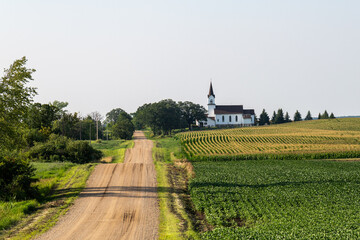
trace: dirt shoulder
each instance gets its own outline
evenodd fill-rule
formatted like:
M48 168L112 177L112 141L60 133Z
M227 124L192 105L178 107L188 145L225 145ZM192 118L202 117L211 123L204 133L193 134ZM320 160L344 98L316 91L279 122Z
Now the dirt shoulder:
M97 166L87 182L87 185L67 214L62 217L54 227L38 239L158 239L159 216L156 181L156 173L152 158L152 141L146 139L142 132L137 131L134 135L134 140L135 144L134 148L127 150L124 163L110 164L101 164Z

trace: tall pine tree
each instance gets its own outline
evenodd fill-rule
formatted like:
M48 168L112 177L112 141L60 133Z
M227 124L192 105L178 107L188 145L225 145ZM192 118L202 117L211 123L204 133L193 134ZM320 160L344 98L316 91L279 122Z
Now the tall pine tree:
M297 109L294 115L294 121L302 121L302 118L300 113Z
M305 118L305 120L313 120L313 119L309 110Z
M271 119L271 124L275 124L276 122L275 123L276 119L276 113L274 110L273 115Z
M290 116L289 116L288 112L286 112L284 122L291 122Z
M268 114L266 112L264 108L262 112L260 115L259 121L259 125L261 125L270 124L269 119L270 121Z
M275 118L275 122L276 124L280 124L285 122L283 111L280 107L280 110L279 108Z
M322 119L328 119L329 117L329 115L327 111L325 110L323 114L321 116Z

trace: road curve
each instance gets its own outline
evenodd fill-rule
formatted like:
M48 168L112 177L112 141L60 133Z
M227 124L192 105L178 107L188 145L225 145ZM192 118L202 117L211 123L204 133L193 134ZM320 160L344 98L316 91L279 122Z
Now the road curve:
M156 181L156 173L152 158L152 141L146 139L142 131L135 131L134 138L135 143L134 148L127 150L124 163L114 164L101 164L96 167L89 179L85 188L68 212L59 221L54 227L37 239L158 239L159 214Z

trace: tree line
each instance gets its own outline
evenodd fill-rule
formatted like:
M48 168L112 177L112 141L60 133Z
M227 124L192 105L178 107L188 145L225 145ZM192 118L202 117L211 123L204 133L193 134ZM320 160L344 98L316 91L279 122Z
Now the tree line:
M174 129L183 129L187 128L192 129L192 124L194 124L196 120L199 121L206 120L206 115L207 111L204 107L198 104L193 103L189 101L181 102L182 101L176 102L171 99L166 99L158 102L141 105L134 114L133 122L136 129L143 129L149 127L154 135L167 135L171 134Z
M258 121L257 119L257 124L261 125L278 124L290 122L295 121L293 122L300 121L305 120L305 121L309 120L313 120L313 118L310 111L308 111L304 119L303 119L301 114L297 109L293 117L293 120L291 120L290 116L287 111L284 116L284 111L280 108L276 113L274 110L271 120L267 112L266 112L264 108L262 112L260 115ZM327 111L326 109L322 115L320 112L317 119L334 119L335 117L333 113L329 115Z

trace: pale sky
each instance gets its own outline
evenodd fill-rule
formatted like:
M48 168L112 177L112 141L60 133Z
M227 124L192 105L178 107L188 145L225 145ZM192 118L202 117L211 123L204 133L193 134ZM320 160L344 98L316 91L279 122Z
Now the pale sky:
M32 85L38 88L37 102L46 103L56 100L69 102L69 111L84 114L97 111L104 115L113 108L119 107L131 113L143 104L169 98L178 101L192 101L206 106L210 79L212 79L217 104L242 104L246 108L254 108L258 117L264 107L271 116L272 111L282 108L292 116L297 109L305 116L308 109L315 116L326 109L336 115L360 115L360 1L334 0L269 1L255 0L244 1L238 0L193 0L135 1L103 0L99 1L79 0L74 1L24 0L0 0L0 69L8 68L15 59L25 56L29 59L27 67L37 69Z

